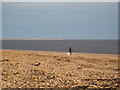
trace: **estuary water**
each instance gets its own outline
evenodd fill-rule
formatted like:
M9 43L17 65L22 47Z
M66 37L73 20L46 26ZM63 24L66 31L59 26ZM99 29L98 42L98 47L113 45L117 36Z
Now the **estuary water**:
M46 51L64 52L68 52L68 48L71 47L73 51L73 52L84 53L93 53L108 54L118 54L118 40L2 40L2 49L9 49L24 50L31 50Z

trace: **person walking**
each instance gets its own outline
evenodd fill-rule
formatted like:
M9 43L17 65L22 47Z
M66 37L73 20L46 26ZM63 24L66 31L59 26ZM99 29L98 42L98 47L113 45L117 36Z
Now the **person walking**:
M70 46L69 50L69 54L72 55L72 48Z

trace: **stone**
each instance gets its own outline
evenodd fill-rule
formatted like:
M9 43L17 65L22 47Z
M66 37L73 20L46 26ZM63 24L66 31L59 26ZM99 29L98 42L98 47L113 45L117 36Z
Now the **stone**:
M42 63L39 62L38 63L34 63L33 67L34 66L38 66Z

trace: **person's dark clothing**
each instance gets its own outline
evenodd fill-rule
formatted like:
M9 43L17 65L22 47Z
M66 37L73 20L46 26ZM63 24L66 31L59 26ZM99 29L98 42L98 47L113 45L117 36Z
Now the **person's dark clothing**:
M70 47L69 50L70 56L72 53L72 49Z

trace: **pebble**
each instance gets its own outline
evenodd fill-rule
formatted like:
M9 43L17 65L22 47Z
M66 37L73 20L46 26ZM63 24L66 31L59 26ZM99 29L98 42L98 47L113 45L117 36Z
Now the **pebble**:
M38 66L42 63L39 62L38 63L34 63L33 67L34 66Z

